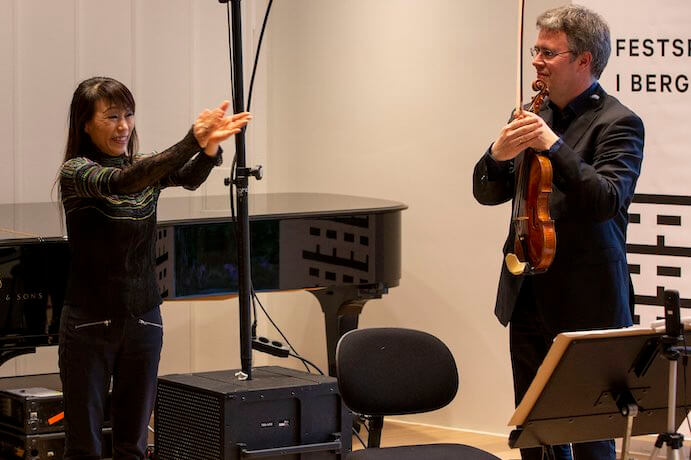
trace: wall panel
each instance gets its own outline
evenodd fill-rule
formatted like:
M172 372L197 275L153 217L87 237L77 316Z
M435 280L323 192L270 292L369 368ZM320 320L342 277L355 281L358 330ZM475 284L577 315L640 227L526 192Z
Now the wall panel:
M78 48L77 53L77 82L93 76L107 76L117 79L129 87L132 83L134 67L133 58L135 37L133 29L132 6L132 1L120 0L115 8L113 2L108 0L80 0L78 4L77 23Z
M16 86L15 132L17 137L15 156L16 202L49 201L50 191L63 155L67 122L66 114L75 79L76 59L75 53L76 45L76 0L67 0L60 2L14 2L17 12L15 52L17 53Z
M15 111L15 61L16 57L15 50L15 10L12 0L0 0L0 59L7 64L0 67L0 139L4 140L0 153L0 203L10 203L14 201L15 193L15 163L14 159L15 145L15 127L13 122Z
M134 63L135 72L132 85L138 105L137 116L137 126L140 133L140 147L142 151L162 150L184 137L193 120L191 113L189 93L191 89L191 50L192 26L190 22L192 3L185 0L157 0L144 2L134 2L134 31L136 37Z

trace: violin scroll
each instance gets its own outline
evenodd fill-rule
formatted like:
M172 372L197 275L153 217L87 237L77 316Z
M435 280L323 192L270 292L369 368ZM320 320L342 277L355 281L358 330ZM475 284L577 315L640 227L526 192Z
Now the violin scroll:
M528 148L523 154L523 159L518 170L512 221L514 229L514 252L506 255L505 262L508 270L515 275L544 273L549 267L555 257L556 245L556 234L553 221L549 214L549 195L552 191L552 183L553 173L550 159ZM538 92L533 98L529 107L530 112L538 113L549 92L547 86L543 80L538 79L532 83L533 89Z
M540 93L544 91L548 91L547 86L544 80L538 79L537 79L531 84L533 91Z
M537 79L532 83L532 87L533 91L537 91L537 94L533 98L530 105L528 110L534 113L538 113L543 103L545 98L549 95L549 91L545 82L541 79Z

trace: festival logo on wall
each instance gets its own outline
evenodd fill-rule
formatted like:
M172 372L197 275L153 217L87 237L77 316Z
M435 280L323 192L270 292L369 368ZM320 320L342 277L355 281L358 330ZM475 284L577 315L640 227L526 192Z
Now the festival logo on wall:
M645 325L663 316L663 290L676 289L681 295L682 316L691 314L691 124L691 29L691 3L687 0L667 0L660 2L637 0L580 0L579 3L601 14L610 26L612 51L608 65L600 80L603 87L640 116L645 124L645 143L643 167L630 213L627 251L636 297L636 322Z

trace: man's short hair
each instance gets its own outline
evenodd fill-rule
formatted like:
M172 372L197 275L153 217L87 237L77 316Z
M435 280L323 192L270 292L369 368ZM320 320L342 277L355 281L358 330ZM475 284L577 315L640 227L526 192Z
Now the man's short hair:
M608 25L600 15L580 5L566 5L561 7L554 8L546 11L539 16L536 24L538 28L551 31L563 31L566 35L570 49L576 56L588 50L593 55L591 73L595 78L599 78L607 64L611 51L610 34Z

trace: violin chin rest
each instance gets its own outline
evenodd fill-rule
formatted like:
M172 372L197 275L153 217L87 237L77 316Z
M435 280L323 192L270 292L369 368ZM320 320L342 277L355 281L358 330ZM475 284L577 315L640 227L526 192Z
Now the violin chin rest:
M526 272L527 262L521 262L517 256L512 253L508 253L505 257L505 263L509 272L516 276L521 275Z

